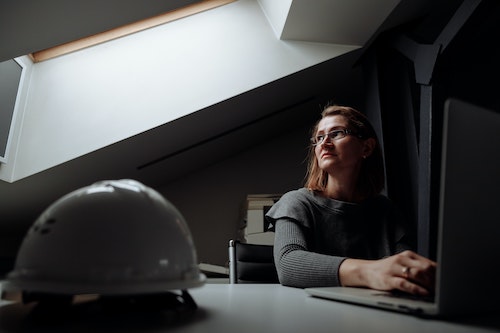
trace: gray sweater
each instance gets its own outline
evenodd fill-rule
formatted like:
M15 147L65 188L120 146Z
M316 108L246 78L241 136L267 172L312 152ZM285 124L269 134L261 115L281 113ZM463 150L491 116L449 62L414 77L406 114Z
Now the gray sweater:
M324 197L303 188L284 194L281 198L267 213L266 219L275 226L275 234L274 255L278 274L281 284L301 288L317 286L339 286L338 270L340 265L345 258L378 259L412 248L409 245L410 239L404 220L387 197L381 195L367 200L359 204L339 201Z

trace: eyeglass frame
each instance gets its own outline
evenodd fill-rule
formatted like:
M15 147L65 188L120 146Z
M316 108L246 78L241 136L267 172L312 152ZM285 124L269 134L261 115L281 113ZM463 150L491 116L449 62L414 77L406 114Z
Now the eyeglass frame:
M317 146L323 144L326 140L328 137L329 142L339 140L346 137L346 136L351 135L355 136L359 138L363 138L363 136L352 130L345 128L337 128L325 134L321 135L317 135L310 138L311 143L313 146ZM339 137L337 134L335 137L332 137L332 133L343 133L343 135ZM319 136L323 137L319 140L317 140L317 137L321 137Z

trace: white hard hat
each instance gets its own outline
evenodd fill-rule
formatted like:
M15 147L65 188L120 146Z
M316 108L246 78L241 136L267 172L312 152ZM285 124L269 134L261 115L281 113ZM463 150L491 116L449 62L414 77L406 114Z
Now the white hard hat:
M206 279L197 266L197 257L191 234L181 213L169 202L156 191L136 181L130 180L100 181L67 194L47 208L29 229L19 249L13 271L7 275L7 285L13 288L28 292L75 295L80 294L127 295L159 293L175 289L183 290L203 285Z

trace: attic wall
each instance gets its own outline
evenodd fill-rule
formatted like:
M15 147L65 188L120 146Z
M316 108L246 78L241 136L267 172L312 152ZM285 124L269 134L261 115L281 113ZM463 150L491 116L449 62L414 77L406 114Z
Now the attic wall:
M242 0L179 20L33 65L28 92L23 108L22 123L8 165L0 165L0 180L16 181L174 120L341 55L358 48L354 46L313 43L284 42L277 39L257 2Z
M10 199L0 201L0 265L4 262L8 268L12 263L21 240L28 228L47 206L68 192L104 179L133 178L159 190L178 207L186 217L200 254L200 261L223 265L227 259L227 241L235 235L241 220L241 207L247 194L260 193L281 193L300 186L305 174L304 166L305 150L309 143L310 126L318 117L322 105L329 101L360 107L361 96L360 81L360 72L350 65L359 55L355 53L343 58L337 58L303 72L265 86L197 113L72 160L13 183L0 183L0 197ZM261 112L273 111L271 114L246 124L232 123L229 119L237 115L234 110L257 109ZM220 131L204 126L214 117L222 125ZM177 143L174 155L164 146ZM306 98L307 102L295 104L296 98ZM208 130L213 133L208 137L198 134ZM140 167L146 161L156 162L146 167ZM331 73L335 73L336 81L329 80ZM0 267L1 273L10 269ZM273 101L267 101L266 95ZM146 160L143 155L151 157Z
M160 192L182 212L188 223L194 239L200 261L218 265L227 265L227 247L229 240L237 237L237 231L241 226L247 194L282 193L300 187L305 174L305 161L309 139L309 122L303 128L299 128L285 135L249 149L243 152L160 188Z

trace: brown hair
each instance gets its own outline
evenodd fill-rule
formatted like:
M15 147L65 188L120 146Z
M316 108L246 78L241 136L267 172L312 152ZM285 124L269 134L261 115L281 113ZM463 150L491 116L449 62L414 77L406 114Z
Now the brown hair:
M320 120L329 116L340 115L347 119L349 128L355 132L360 139L365 140L369 138L374 138L376 143L372 153L363 162L361 168L357 185L357 192L364 197L371 197L380 193L384 187L385 181L383 158L379 142L375 132L367 117L363 114L355 109L351 107L327 104L321 114L321 119L317 121L312 130L312 136L316 135ZM326 188L328 177L326 172L320 169L315 154L315 148L312 144L309 148L308 165L305 187L314 191L324 191Z

